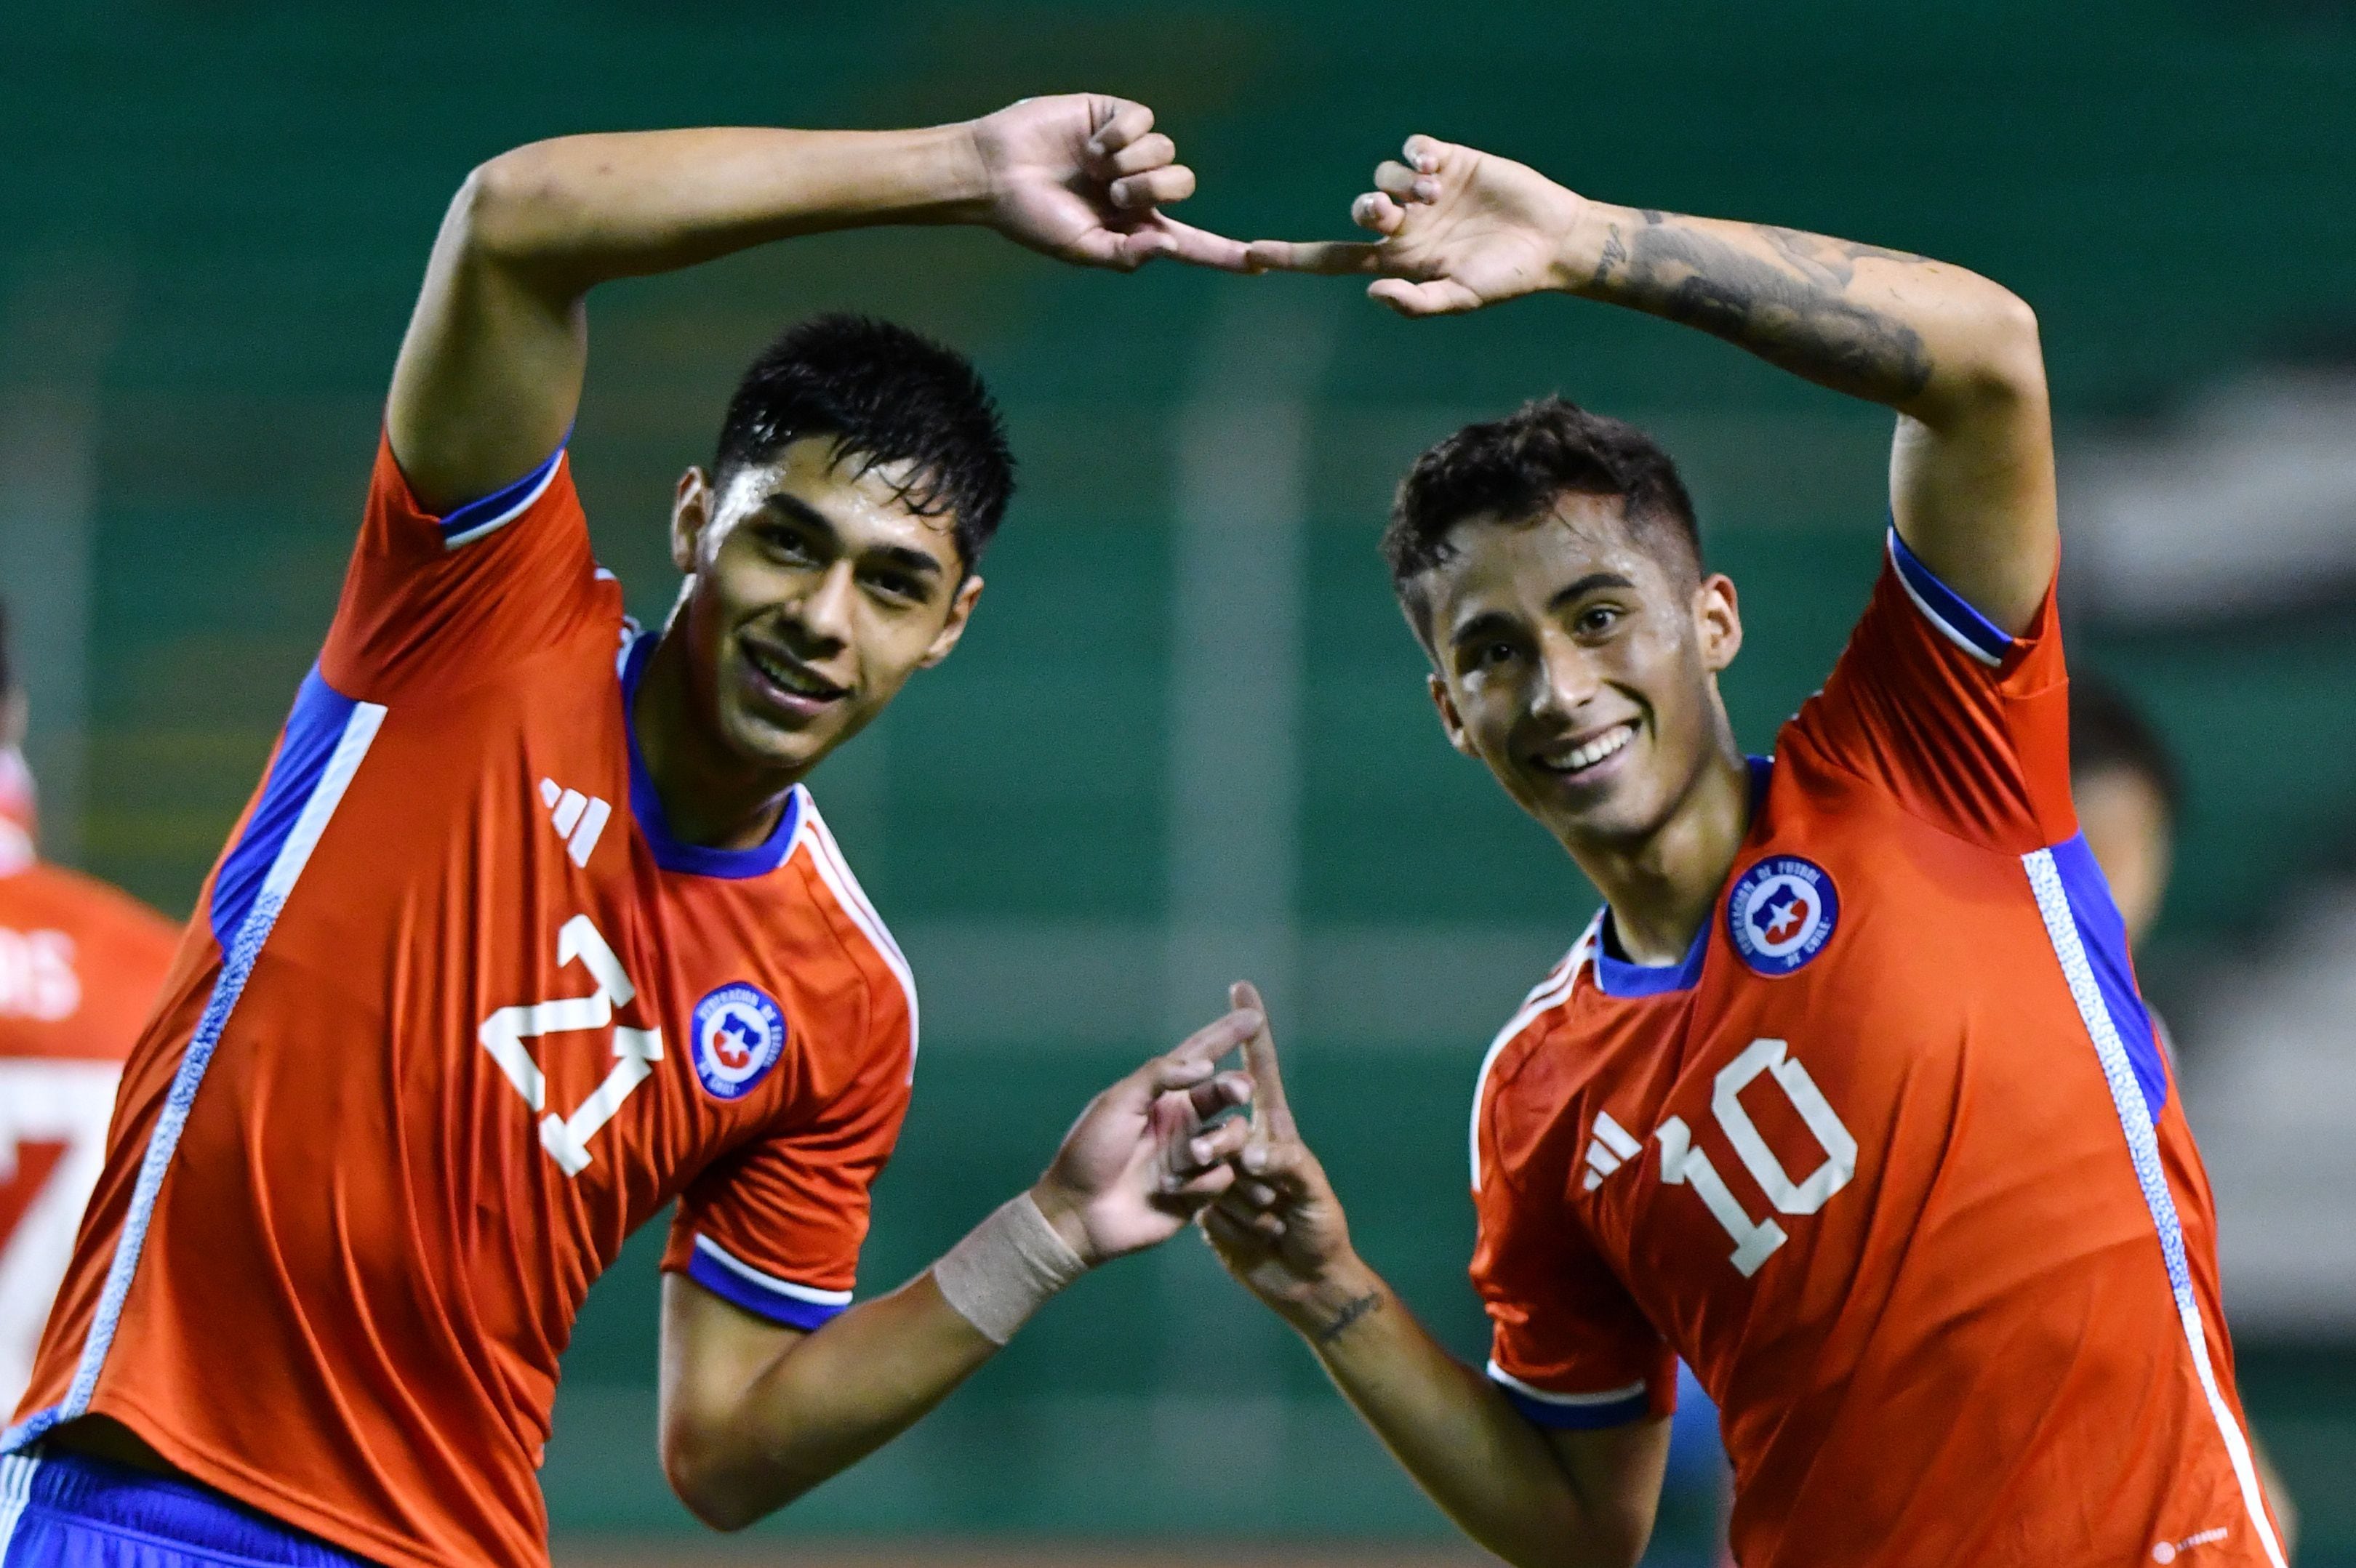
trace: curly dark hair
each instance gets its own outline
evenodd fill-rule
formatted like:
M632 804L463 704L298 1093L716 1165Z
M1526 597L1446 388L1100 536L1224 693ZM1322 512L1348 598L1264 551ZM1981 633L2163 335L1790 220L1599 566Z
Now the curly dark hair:
M1450 535L1465 519L1483 515L1515 523L1537 519L1565 493L1621 497L1628 528L1639 543L1656 556L1676 555L1679 569L1697 575L1703 567L1699 533L1692 502L1672 458L1645 433L1624 421L1589 411L1558 395L1528 401L1506 418L1467 425L1425 452L1400 484L1381 546L1396 591L1420 635L1430 641L1428 606L1416 588L1416 581L1453 556Z
M730 400L712 468L715 489L740 468L766 462L795 441L812 436L835 437L839 458L857 463L860 472L905 462L912 474L902 497L921 515L950 517L961 562L969 573L1000 525L1014 488L1014 467L999 410L971 363L955 350L906 328L869 317L840 314L818 316L789 327L754 361Z

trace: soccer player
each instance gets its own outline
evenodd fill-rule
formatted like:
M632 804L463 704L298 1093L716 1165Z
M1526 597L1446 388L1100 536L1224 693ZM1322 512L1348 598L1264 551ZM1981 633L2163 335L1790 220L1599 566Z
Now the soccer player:
M0 604L0 1402L12 1410L26 1388L41 1328L72 1251L77 1223L99 1174L122 1064L147 1019L172 958L178 933L167 920L116 889L37 858L36 793L20 749L28 717L27 695L14 677L5 610Z
M563 450L585 370L584 294L603 280L669 271L769 240L876 223L976 223L1068 261L1127 269L1160 253L1239 266L1243 250L1162 215L1194 183L1142 105L1076 95L1029 101L970 123L887 134L707 130L568 138L509 152L477 170L449 210L399 358L358 541L331 626L256 795L201 893L190 947L129 1065L102 1175L0 1471L0 1564L542 1564L548 1548L537 1480L562 1350L583 1296L633 1229L675 1200L661 1324L661 1461L689 1507L723 1529L763 1516L890 1439L987 1360L1040 1302L1090 1264L1164 1240L1228 1180L1244 1126L1204 1124L1248 1094L1213 1065L1255 1022L1227 1016L1097 1097L1042 1176L914 1282L851 1306L871 1186L900 1128L917 1050L917 991L802 780L965 631L1012 478L998 416L969 364L895 326L831 318L793 328L756 361L730 404L712 464L680 478L669 521L684 592L665 628L638 633L594 559Z
M1764 759L1740 753L1717 688L1743 635L1735 586L1703 563L1691 506L1668 456L1633 428L1549 398L1440 442L1404 480L1385 545L1445 733L1556 837L1606 901L1596 921L1499 1034L1478 1078L1471 1147L1479 1238L1472 1270L1494 1328L1486 1371L1462 1366L1421 1329L1351 1247L1342 1209L1284 1107L1268 1040L1254 1043L1262 1126L1206 1231L1229 1267L1307 1338L1343 1392L1444 1510L1491 1550L1518 1564L1632 1564L1653 1523L1676 1356L1718 1401L1737 1477L1731 1543L1745 1568L2282 1563L2234 1393L2204 1177L2129 964L2119 916L2072 815L2065 673L2052 592L2058 549L2047 395L2035 319L2019 299L1961 268L1842 240L1590 201L1511 161L1419 136L1354 209L1372 242L1255 245L1259 266L1375 275L1371 294L1414 317L1472 310L1544 290L1576 294L1707 329L1793 373L1898 411L1881 574L1846 652Z

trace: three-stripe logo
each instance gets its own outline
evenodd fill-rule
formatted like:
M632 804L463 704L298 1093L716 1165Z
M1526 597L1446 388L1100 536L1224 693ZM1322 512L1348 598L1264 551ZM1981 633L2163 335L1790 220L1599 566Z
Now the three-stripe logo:
M568 856L576 866L584 868L612 812L608 801L558 785L553 779L545 777L540 782L539 792L543 805L551 812L552 824L559 836L566 840Z
M1595 1191L1606 1178L1641 1152L1642 1145L1607 1113L1599 1111L1595 1119L1592 1136L1585 1153L1587 1169L1582 1181L1582 1190Z

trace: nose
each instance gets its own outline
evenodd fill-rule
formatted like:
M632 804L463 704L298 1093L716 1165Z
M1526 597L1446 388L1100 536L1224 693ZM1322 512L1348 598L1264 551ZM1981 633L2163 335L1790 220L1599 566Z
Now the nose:
M842 647L851 641L856 591L851 561L839 560L827 569L792 607L788 618L814 647L805 651L825 654Z
M1599 692L1601 681L1589 650L1569 636L1549 631L1541 638L1537 688L1533 697L1532 710L1535 716L1566 721L1573 720L1580 709Z

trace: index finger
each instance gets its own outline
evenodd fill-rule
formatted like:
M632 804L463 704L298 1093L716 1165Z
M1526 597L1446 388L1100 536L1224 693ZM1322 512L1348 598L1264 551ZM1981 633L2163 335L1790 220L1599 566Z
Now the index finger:
M1249 982L1237 982L1230 989L1231 1006L1239 1010L1230 1017L1257 1017L1259 1025L1243 1042L1245 1068L1255 1084L1251 1115L1254 1143L1291 1140L1297 1136L1280 1073L1280 1067L1262 998Z
M1099 100L1096 109L1102 119L1091 136L1092 148L1100 155L1108 156L1119 152L1149 133L1154 124L1153 112L1145 104L1117 98Z
M1301 242L1265 240L1251 241L1248 253L1249 268L1255 272L1278 271L1328 275L1374 272L1379 271L1383 245L1378 242L1342 241Z

